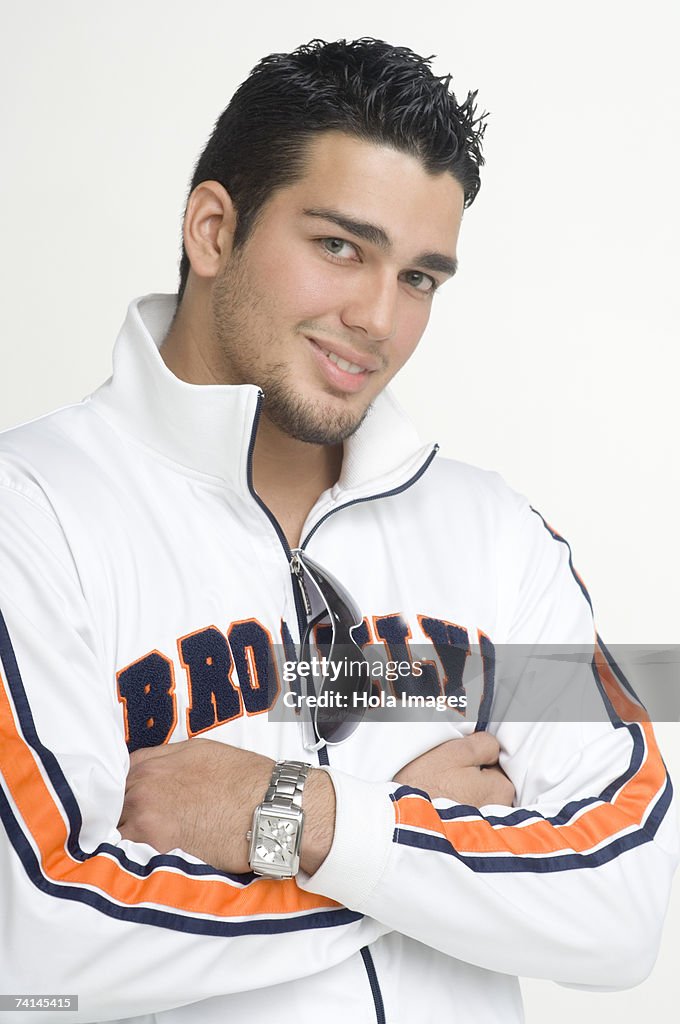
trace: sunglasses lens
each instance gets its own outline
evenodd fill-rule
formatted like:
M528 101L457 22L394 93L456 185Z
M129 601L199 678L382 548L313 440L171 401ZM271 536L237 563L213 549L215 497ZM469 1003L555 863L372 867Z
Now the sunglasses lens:
M328 743L340 743L353 733L364 717L368 705L360 697L369 693L371 686L368 661L347 631L345 637L339 637L334 641L327 659L327 672L320 692L323 697L322 703L316 708L315 725L318 736Z
M305 569L315 585L326 607L333 624L344 626L347 631L353 626L361 624L363 618L352 597L339 581L305 554L303 561Z
M318 644L325 669L323 682L318 692L319 702L314 711L314 725L318 738L328 743L340 743L353 733L365 715L366 704L359 695L368 694L371 688L369 665L361 649L352 637L352 629L362 624L363 618L351 596L335 578L305 553L301 560L306 572L313 582L325 606L332 631L332 639L329 650L322 642ZM300 655L309 657L309 627Z

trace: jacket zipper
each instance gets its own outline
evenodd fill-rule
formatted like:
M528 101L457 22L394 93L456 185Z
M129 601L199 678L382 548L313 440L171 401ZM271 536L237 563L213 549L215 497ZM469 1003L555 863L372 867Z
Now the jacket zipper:
M429 456L416 473L404 483L388 491L352 500L329 511L315 524L300 545L300 551L304 549L318 529L330 516L342 510L358 504L385 498L401 493L415 484L430 466L439 449L439 445L435 444Z
M260 389L250 440L247 458L247 481L249 490L252 496L271 522L284 549L292 577L298 582L293 587L299 634L302 638L307 624L307 618L311 611L311 605L304 581L301 562L298 550L304 550L319 526L332 515L341 510L361 503L377 500L401 493L417 482L430 465L438 451L439 446L435 444L427 460L411 478L403 484L388 491L378 494L352 500L329 511L316 523L294 553L278 521L266 504L257 494L253 485L252 461L264 395ZM375 966L369 947L364 945L360 951L371 989L376 1015L376 1024L386 1024L384 1004ZM320 765L329 766L328 747L323 745L316 753Z
M355 499L330 510L316 523L304 539L294 554L278 521L269 508L256 492L253 485L252 461L264 395L259 389L256 409L247 456L247 483L251 495L270 521L275 530L285 552L291 573L297 581L298 585L293 587L293 591L300 636L304 633L311 606L303 578L298 550L304 550L311 539L321 525L331 516L340 511L358 504L383 499L403 492L416 483L430 466L439 449L436 443L428 457L415 474L404 483L388 491Z
M386 1018L384 1006L378 978L374 962L368 946L365 946L360 950L372 992L375 1008L377 1024L386 1024Z
M292 552L290 563L291 571L296 578L301 592L307 616L311 615L312 608L307 589L304 580L302 564L298 550Z
M255 415L253 423L247 457L247 483L251 495L270 521L283 547L291 573L295 576L296 572L294 565L295 557L297 557L297 570L299 574L299 556L294 556L278 521L269 508L256 492L253 485L253 477L252 466L254 449L264 396L263 392L259 389ZM292 587L300 637L302 637L306 627L308 611L311 607L306 592L302 584ZM300 575L295 577L300 579Z

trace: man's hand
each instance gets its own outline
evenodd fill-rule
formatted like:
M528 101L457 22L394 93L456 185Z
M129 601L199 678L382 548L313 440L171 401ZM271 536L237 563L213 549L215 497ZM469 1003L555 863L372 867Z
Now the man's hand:
M431 798L442 797L476 807L494 804L512 806L515 794L513 785L498 764L500 748L496 738L484 731L466 737L450 740L430 750L411 761L395 775L394 781L425 791Z
M161 853L178 848L221 870L237 873L249 871L247 832L251 827L253 811L263 798L268 787L274 763L269 757L211 740L194 739L161 746L137 750L132 754L122 814L118 827L123 838L148 844Z

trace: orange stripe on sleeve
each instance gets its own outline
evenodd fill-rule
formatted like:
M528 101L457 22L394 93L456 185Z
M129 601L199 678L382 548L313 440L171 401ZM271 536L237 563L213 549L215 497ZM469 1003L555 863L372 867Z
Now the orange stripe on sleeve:
M0 768L17 809L38 850L43 873L53 882L71 885L94 887L117 902L128 905L152 904L188 913L228 917L287 914L338 907L334 901L299 889L294 880L280 881L261 879L242 888L234 885L226 878L200 878L185 875L160 867L144 878L128 872L115 858L104 853L96 853L81 861L73 858L67 850L68 829L59 808L38 767L35 754L17 730L4 679L0 673Z
M554 825L542 818L522 825L494 827L482 817L471 820L441 820L434 805L424 798L405 796L397 800L395 808L399 827L410 826L443 834L458 853L465 854L548 855L565 851L585 852L627 829L640 826L650 803L663 785L666 774L650 723L642 723L647 745L646 756L637 773L625 784L612 801L596 805L582 812L579 818L570 824Z
M631 699L616 678L598 642L596 642L594 658L597 671L603 687L616 713L623 722L649 722L649 717L644 707Z

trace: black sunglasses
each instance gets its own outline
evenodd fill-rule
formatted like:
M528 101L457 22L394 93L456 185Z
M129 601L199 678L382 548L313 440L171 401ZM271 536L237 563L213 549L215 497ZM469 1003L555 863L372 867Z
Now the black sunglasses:
M302 585L311 584L323 603L323 610L308 622L301 644L299 663L317 666L322 680L318 692L310 675L298 675L304 698L314 695L318 702L310 711L309 719L314 731L314 739L307 737L306 748L312 750L325 744L332 745L341 743L355 731L366 713L367 701L358 699L358 695L367 695L372 687L369 663L352 632L363 623L363 617L351 595L329 571L323 568L306 553L299 550L295 552L298 568L302 567L304 578L300 575ZM311 660L314 630L327 618L331 631L331 644L315 643L322 656Z

